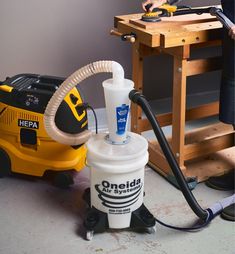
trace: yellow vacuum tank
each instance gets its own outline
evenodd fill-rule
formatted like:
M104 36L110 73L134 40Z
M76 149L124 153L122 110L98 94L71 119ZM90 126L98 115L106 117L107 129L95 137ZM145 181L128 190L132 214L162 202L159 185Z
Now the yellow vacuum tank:
M48 136L44 127L43 115L48 102L54 93L64 80L63 78L47 76L42 76L34 74L19 74L0 83L0 176L8 175L12 172L35 176L42 176L47 172L55 172L55 184L60 185L64 187L73 183L72 172L81 170L85 165L86 149L84 145L72 146L60 144L52 139ZM58 128L67 133L73 134L82 132L87 129L87 116L86 109L82 107L83 101L79 90L79 86L75 86L65 97L58 110L55 119L56 124Z

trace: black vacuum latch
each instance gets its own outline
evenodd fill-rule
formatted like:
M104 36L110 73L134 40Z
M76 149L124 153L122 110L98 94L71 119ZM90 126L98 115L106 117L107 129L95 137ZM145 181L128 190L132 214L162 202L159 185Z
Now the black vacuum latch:
M20 141L22 145L36 145L37 143L37 134L35 130L33 130L25 128L21 128L20 133Z

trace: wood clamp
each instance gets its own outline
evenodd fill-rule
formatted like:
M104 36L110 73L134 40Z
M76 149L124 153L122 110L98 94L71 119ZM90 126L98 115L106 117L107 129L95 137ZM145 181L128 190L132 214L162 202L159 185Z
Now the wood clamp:
M121 40L130 42L131 43L135 43L137 37L136 34L132 33L132 32L129 34L123 34L119 32L116 32L118 31L112 29L110 32L111 35L115 35L116 36L121 37Z

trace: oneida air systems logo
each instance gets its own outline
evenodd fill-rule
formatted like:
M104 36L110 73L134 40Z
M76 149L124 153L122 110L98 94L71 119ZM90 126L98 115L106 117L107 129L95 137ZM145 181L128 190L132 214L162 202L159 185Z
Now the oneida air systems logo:
M134 180L119 184L115 184L105 180L100 184L95 184L95 188L98 193L98 198L102 201L102 205L109 208L109 213L121 214L130 212L130 206L134 204L138 201L143 185L141 181L141 179L134 179Z

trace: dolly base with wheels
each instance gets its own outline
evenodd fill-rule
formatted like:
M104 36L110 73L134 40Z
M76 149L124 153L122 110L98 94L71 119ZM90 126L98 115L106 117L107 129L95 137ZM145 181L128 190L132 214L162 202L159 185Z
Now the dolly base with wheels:
M90 207L88 211L87 215L84 221L84 226L86 230L86 237L85 235L86 240L92 240L94 233L99 233L103 232L108 229L110 229L108 219L108 214L98 210L94 207ZM143 229L143 230L148 232L149 233L155 233L156 231L156 224L154 216L153 216L145 206L143 203L138 209L133 212L132 212L130 224L130 229ZM89 191L87 190L84 192L86 193Z

